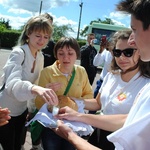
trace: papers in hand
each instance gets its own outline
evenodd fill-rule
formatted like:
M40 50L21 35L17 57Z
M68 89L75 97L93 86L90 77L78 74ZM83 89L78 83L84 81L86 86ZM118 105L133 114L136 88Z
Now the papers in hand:
M45 103L41 108L39 111L32 120L31 120L25 125L28 126L31 122L36 121L38 121L40 123L45 127L52 128L56 128L57 126L57 120L59 119L54 118L52 113L49 112L47 108L47 104ZM81 136L85 135L84 136L91 134L93 132L93 128L91 126L81 122L77 122L65 120L63 120L64 124L70 127L75 132L79 135ZM82 100L76 100L76 102L78 105L79 110L77 110L81 113L84 113L84 102L83 104Z

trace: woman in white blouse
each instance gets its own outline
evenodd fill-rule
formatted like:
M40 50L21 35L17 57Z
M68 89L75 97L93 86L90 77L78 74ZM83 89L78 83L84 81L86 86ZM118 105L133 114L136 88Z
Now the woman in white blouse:
M39 16L37 17L32 17L26 24L18 41L18 46L14 47L3 69L4 70L3 81L5 85L4 90L0 94L0 106L4 108L6 107L10 110L10 114L11 118L8 124L0 127L0 141L2 145L5 150L21 150L21 139L22 131L24 127L26 119L27 112L27 101L32 101L37 95L41 96L43 100L53 105L57 105L58 101L57 97L55 93L52 89L44 88L36 85L40 72L43 67L43 56L40 50L45 47L49 40L52 33L52 28L50 24L48 19L43 17Z

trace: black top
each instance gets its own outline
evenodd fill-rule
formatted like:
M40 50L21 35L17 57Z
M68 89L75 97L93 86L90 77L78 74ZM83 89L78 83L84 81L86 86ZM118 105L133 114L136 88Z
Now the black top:
M47 48L42 49L42 50L44 57L44 67L46 67L52 65L56 60L56 58L54 56L54 52L53 52L55 44L54 41L50 40L46 47Z
M93 81L93 79L96 75L97 71L97 67L94 66L93 63L94 58L97 53L97 51L93 46L89 45L86 45L82 46L80 50L81 50L81 66L83 66L87 72L89 79L89 81L91 77L92 79ZM89 82L92 83L92 81Z

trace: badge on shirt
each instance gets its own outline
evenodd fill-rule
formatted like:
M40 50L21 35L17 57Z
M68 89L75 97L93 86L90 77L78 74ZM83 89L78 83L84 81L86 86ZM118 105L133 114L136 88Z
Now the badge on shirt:
M127 98L126 94L122 93L120 93L117 97L118 100L121 101L125 100Z

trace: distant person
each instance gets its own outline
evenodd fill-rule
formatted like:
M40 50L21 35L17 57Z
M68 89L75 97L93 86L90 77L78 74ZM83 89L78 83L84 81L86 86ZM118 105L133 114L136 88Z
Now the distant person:
M52 65L56 60L56 58L54 56L54 52L53 52L55 44L53 40L51 39L53 38L51 38L45 48L42 49L42 50L44 57L44 67L46 67ZM50 14L47 13L40 15L48 19L49 19L51 26L53 23L53 18Z
M94 97L95 99L97 95L102 84L104 78L108 72L109 70L110 72L110 65L112 60L112 56L111 52L113 48L113 43L112 45L111 40L110 38L108 42L108 38L106 36L102 36L100 43L100 50L99 50L94 58L93 63L94 66L97 67L103 65L102 70L100 74L100 76L99 78L96 82L96 88L94 90ZM94 114L97 112L95 111L89 111L89 113ZM102 38L105 37L105 39Z
M48 42L52 33L52 28L49 22L49 20L41 16L37 16L29 19L24 28L18 40L18 44L13 49L3 69L4 71L3 78L3 82L5 86L3 90L0 93L0 106L4 108L6 107L10 110L10 114L11 118L9 121L9 123L1 127L0 128L0 141L4 150L21 150L21 141L25 124L28 111L27 106L27 101L33 102L33 101L38 94L44 101L53 105L58 105L58 99L54 91L51 89L38 86L37 83L40 73L43 68L44 59L41 50Z
M81 67L82 65L85 69L88 75L89 80L91 85L93 84L97 71L97 67L94 66L93 63L94 58L97 53L97 50L94 48L93 43L94 45L93 41L95 38L95 34L93 33L89 34L88 33L87 40L87 44L85 45L80 48L81 54Z
M100 74L100 77L98 81L97 82L97 86L94 91L94 97L95 99L97 95L102 83L105 76L108 72L109 70L110 72L110 66L112 59L112 50L114 47L113 43L111 42L111 38L107 38L107 39L104 43L101 39L100 45L100 49L94 58L93 63L93 65L97 67L101 65L103 65L102 70Z

